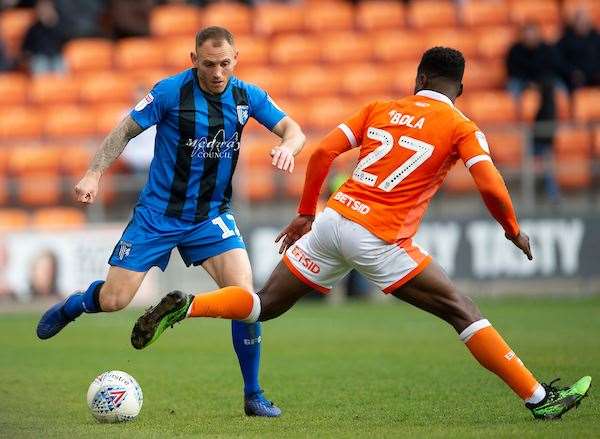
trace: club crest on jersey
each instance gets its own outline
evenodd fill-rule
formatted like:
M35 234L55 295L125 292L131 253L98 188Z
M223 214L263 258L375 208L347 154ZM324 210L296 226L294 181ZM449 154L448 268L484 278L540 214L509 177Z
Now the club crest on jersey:
M237 113L237 118L240 125L244 125L247 121L249 117L249 106L247 105L237 105L236 109Z
M126 257L129 256L132 246L132 244L124 241L120 241L119 245L119 249L118 256L120 260L122 260Z
M145 96L136 104L135 109L137 112L141 111L149 104L153 102L154 98L152 94L150 93L149 93Z

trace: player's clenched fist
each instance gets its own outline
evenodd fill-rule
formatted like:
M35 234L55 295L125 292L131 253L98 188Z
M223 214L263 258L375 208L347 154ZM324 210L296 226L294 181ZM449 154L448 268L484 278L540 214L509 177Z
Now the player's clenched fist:
M75 187L75 194L77 201L85 203L93 203L95 199L98 192L100 173L92 171L88 171L85 175Z
M281 255L294 243L302 236L310 231L315 217L307 215L298 215L278 236L275 241L277 243L283 238L279 251Z
M295 164L293 152L289 149L285 147L278 146L271 150L272 161L272 165L283 171L292 172Z

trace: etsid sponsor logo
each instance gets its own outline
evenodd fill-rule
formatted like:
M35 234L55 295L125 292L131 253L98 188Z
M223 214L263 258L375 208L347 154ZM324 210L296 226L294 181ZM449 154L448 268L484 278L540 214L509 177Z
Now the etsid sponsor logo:
M354 210L364 215L368 214L370 210L369 206L340 191L339 191L334 195L333 199Z
M318 274L320 272L320 268L318 264L307 256L299 247L295 245L291 251L292 256L301 264L307 269L314 274Z

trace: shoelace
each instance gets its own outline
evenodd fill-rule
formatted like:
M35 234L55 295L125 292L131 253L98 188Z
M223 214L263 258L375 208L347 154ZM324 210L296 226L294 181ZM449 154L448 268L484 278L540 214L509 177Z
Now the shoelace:
M560 390L565 390L568 388L564 387L558 387L553 384L561 380L559 379L561 378L557 378L553 380L548 384L543 384L548 396L548 400L551 401L555 400L559 395Z

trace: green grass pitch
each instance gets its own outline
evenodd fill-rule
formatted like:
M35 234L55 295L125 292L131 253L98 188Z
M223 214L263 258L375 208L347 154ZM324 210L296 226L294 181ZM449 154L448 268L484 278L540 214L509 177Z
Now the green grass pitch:
M537 422L497 377L478 366L447 324L399 302L383 303L355 303L334 307L302 303L283 317L264 325L262 385L285 412L281 419L246 418L242 411L241 380L230 342L229 322L204 319L182 322L145 351L135 351L129 344L130 330L138 312L82 317L53 340L39 342L34 335L38 314L0 314L0 438L83 437L169 438L174 437L416 437L420 438L515 437L600 437L600 397L592 386L589 398L560 421ZM547 382L559 375L567 385L587 373L600 382L600 297L576 299L534 299L520 298L479 300L481 309L535 374ZM97 425L86 408L85 395L88 385L97 374L110 369L125 370L139 381L146 398L139 418L130 424Z

